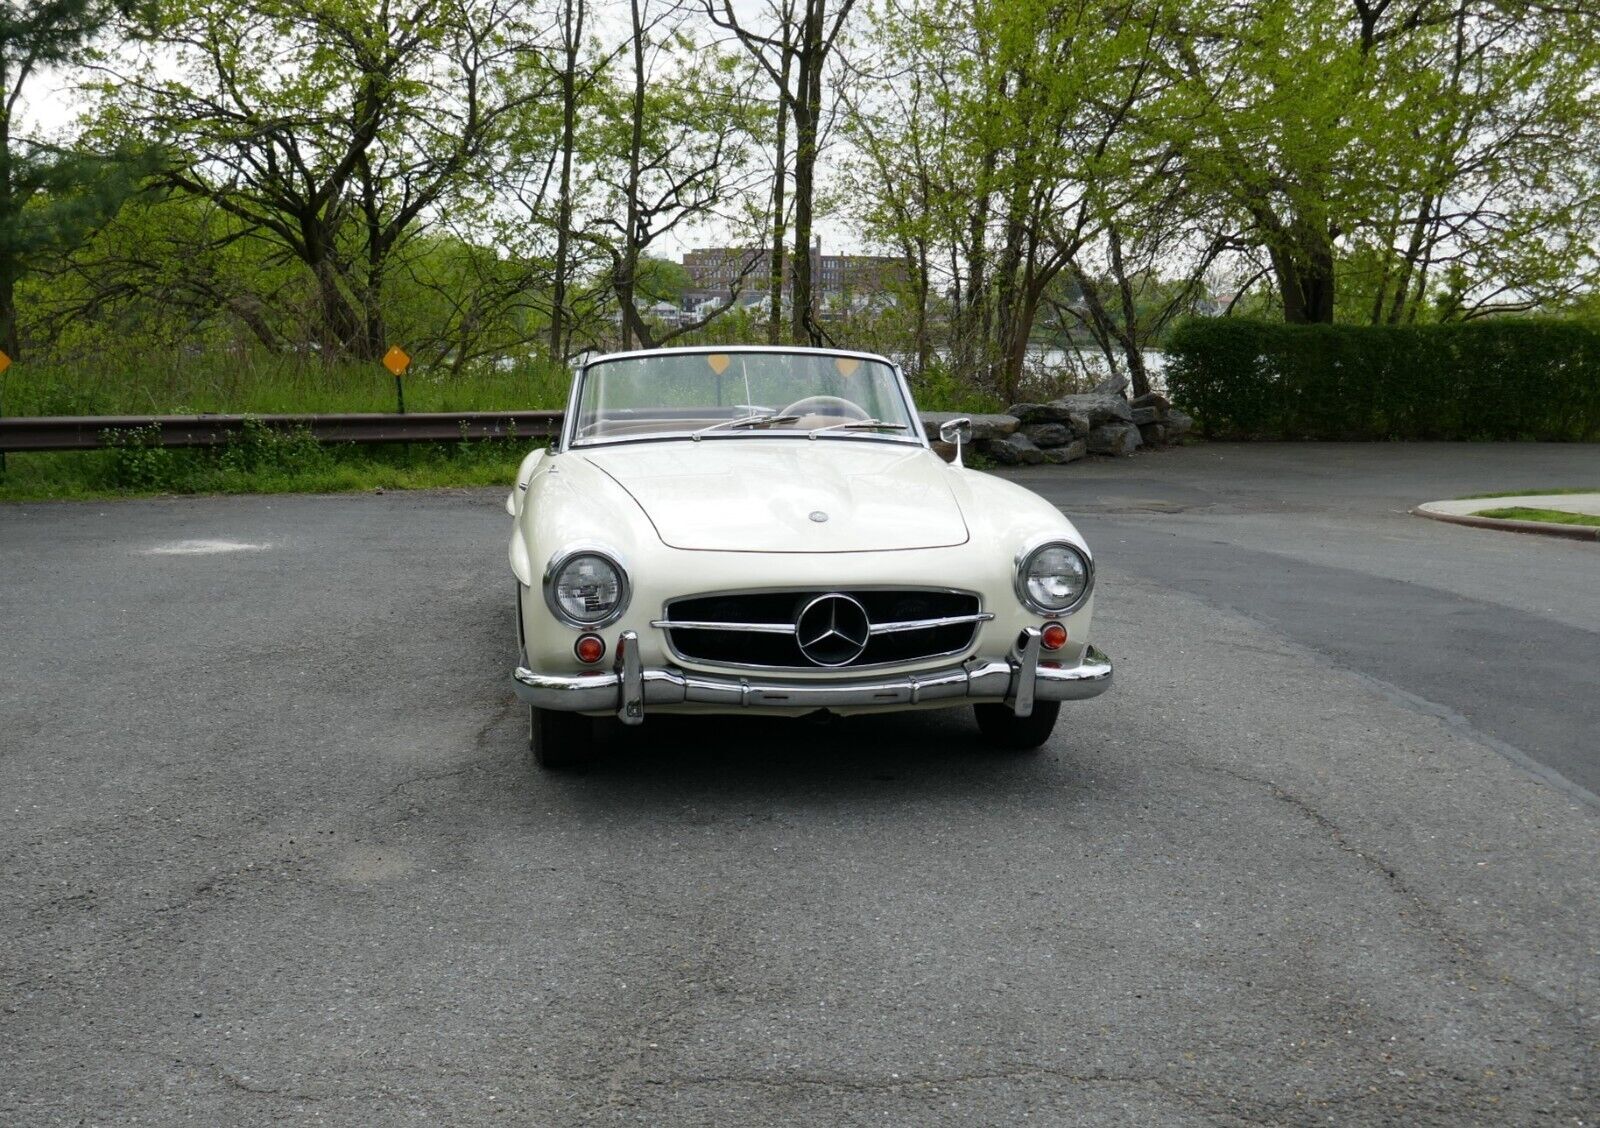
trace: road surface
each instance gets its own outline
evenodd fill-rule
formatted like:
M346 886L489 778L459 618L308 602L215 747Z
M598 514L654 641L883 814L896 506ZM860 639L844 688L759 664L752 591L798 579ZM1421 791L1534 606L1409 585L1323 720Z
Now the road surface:
M1053 742L1033 757L985 753L966 713L814 722L647 722L587 776L533 776L523 763L525 721L507 689L512 627L500 496L491 492L195 499L0 507L0 1124L1232 1124L1581 1125L1600 1118L1600 810L1595 807L1600 554L1596 546L1458 528L1405 515L1408 504L1468 492L1600 483L1600 448L1539 446L1211 446L1015 475L1077 515L1099 556L1099 642L1119 663L1114 691L1066 710Z

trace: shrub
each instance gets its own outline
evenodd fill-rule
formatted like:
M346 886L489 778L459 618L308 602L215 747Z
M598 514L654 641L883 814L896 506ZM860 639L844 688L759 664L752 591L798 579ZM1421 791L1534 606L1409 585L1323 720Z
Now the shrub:
M1171 400L1194 415L1201 432L1212 437L1347 440L1521 440L1580 441L1600 438L1600 325L1585 322L1503 318L1462 324L1405 326L1295 325L1218 318L1190 320L1178 326L1169 338L1166 375Z

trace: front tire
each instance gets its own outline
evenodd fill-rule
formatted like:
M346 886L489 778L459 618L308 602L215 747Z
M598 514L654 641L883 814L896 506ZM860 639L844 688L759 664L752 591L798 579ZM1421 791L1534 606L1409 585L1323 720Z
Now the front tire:
M584 714L547 710L530 706L530 724L529 747L531 758L540 768L551 771L571 771L587 767L594 760L594 720Z
M980 731L986 742L994 748L1012 751L1029 751L1037 749L1047 741L1056 723L1060 709L1060 701L1036 701L1031 714L1026 717L1017 717L1009 706L1001 704L979 704L974 706L974 713Z

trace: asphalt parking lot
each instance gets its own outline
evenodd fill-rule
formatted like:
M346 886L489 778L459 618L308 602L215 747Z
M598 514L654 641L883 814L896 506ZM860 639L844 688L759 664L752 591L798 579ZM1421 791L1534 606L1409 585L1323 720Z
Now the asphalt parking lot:
M1600 1107L1600 546L1449 526L1406 515L1413 503L1488 490L1600 484L1600 448L1548 446L1212 446L1014 475L1078 517L1099 559L1098 643L1119 662L1113 692L1066 709L1052 743L1032 757L985 753L965 712L839 722L653 721L623 736L587 776L536 776L523 764L525 723L506 684L514 631L499 492L192 499L0 507L0 1124L1231 1124L1596 1125Z

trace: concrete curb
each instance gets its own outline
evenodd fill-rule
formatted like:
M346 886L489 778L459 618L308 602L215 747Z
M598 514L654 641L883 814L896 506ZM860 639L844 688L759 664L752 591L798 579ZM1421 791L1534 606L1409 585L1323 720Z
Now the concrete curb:
M1489 518L1473 515L1449 513L1434 509L1428 503L1411 508L1411 514L1439 521L1471 527L1549 536L1585 541L1600 541L1600 526L1571 525L1510 519Z

